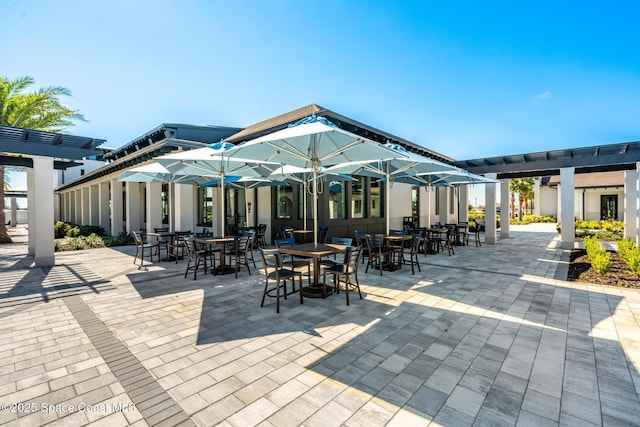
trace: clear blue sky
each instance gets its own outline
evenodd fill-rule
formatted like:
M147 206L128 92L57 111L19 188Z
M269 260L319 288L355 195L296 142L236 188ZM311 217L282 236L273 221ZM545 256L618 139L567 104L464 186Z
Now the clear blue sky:
M315 103L449 156L461 159L639 140L640 131L640 3L633 1L474 2L388 1L178 1L86 1L5 0L0 2L1 76L32 75L38 86L63 85L74 93L64 101L91 119L66 132L105 139L108 146L119 147L164 122L245 126L311 103Z

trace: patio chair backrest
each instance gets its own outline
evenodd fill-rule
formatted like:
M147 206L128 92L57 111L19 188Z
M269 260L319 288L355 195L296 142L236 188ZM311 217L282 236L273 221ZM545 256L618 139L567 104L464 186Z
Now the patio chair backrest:
M294 238L287 238L283 239L277 239L275 240L275 244L277 248L296 245L296 243Z
M366 230L355 230L354 235L355 233L355 238L357 245L364 244L364 240L367 233L366 234Z
M284 226L282 226L281 229L281 235L282 239L287 239L294 238L294 234L293 229L292 227Z
M320 226L318 229L318 243L326 243L326 240L328 232L328 226Z
M405 230L394 229L390 229L389 231L389 235L403 235L405 234Z
M348 246L351 246L353 241L354 240L350 238L336 237L332 237L331 239L331 243L336 244Z

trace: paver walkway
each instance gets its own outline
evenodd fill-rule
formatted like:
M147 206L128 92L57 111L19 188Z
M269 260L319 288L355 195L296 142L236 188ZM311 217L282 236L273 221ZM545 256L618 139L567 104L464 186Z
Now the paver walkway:
M0 245L0 425L101 425L348 426L469 426L640 425L640 291L558 281L558 266L566 268L568 254L560 249L552 225L512 227L512 238L489 245L456 248L456 254L420 256L422 271L412 276L409 268L393 273L359 273L364 300L352 296L348 307L342 294L323 299L306 299L301 307L297 297L282 302L281 313L276 315L273 299L260 309L264 278L259 268L240 272L239 277L202 275L195 280L183 278L185 263L153 263L146 272L132 265L133 248L103 249L56 254L56 267L31 268L25 245Z

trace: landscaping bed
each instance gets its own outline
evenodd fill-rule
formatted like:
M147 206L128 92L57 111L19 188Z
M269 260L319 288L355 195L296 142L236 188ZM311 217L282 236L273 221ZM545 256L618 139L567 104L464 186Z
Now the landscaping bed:
M625 261L621 258L617 252L610 251L612 264L610 270L604 274L600 274L593 269L584 249L574 249L571 253L571 260L569 268L567 280L591 283L595 284L629 288L636 288L640 289L640 276L636 274L630 269Z

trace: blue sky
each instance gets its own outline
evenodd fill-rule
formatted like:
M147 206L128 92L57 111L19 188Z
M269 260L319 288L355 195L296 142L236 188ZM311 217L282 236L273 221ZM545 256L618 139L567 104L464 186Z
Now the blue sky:
M329 1L317 2L261 0L249 1L70 1L5 0L0 2L1 74L8 77L31 75L38 86L63 85L74 93L64 102L90 119L66 132L105 139L108 146L119 147L164 122L245 126L311 103L315 103L443 154L462 159L640 140L640 6L636 1L529 2Z

